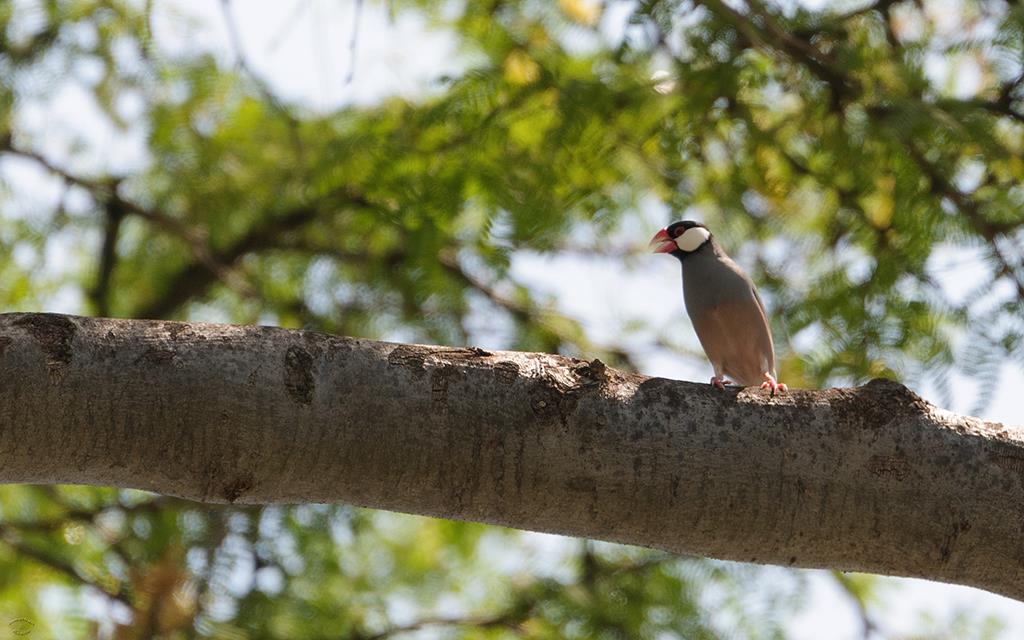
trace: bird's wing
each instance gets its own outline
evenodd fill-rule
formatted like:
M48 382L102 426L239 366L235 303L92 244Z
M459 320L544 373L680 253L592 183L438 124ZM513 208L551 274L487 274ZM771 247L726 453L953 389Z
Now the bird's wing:
M695 330L705 352L718 373L723 373L744 386L759 384L765 371L774 374L774 360L772 339L763 307L755 291L751 289L749 297L720 302L703 310L692 318Z
M761 314L761 318L763 323L764 333L759 342L761 348L767 350L768 366L768 371L775 377L774 348L773 339L770 325L765 306L755 286L751 283L750 287Z

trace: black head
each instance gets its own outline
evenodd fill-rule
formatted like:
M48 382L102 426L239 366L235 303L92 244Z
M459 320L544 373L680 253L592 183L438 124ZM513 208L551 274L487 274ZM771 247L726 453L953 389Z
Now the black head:
M705 225L698 222L685 220L675 222L658 232L651 241L651 246L656 253L668 253L681 260L688 255L697 251L710 242L711 238L711 233Z

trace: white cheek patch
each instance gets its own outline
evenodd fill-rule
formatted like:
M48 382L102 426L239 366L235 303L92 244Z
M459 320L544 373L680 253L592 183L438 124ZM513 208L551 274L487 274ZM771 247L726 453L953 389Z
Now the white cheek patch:
M710 236L710 231L701 227L692 227L675 239L676 243L680 250L687 252L691 252L696 250L708 240Z

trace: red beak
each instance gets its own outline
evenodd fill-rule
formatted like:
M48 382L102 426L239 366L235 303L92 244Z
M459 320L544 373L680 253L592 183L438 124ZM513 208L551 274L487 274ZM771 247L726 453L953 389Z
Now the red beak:
M660 229L650 242L649 246L654 253L669 253L678 249L676 242L669 235L666 229Z

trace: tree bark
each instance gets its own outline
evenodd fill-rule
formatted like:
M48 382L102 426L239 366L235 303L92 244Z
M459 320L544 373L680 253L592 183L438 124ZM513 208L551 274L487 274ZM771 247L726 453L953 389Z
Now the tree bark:
M855 389L795 390L773 398L756 389L718 391L707 385L622 373L601 364L552 355L384 343L274 328L84 318L46 314L0 315L0 482L75 483L137 488L212 503L336 502L634 544L722 559L911 576L970 585L1024 600L1024 431L934 408L899 383L877 380Z

